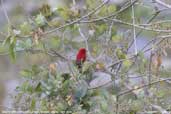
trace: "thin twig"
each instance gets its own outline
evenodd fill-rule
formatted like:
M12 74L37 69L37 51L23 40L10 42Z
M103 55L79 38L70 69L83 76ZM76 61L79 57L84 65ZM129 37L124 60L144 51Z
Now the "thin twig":
M4 14L8 24L8 35L10 35L11 22L8 15L6 8L4 4L4 0L1 0L1 3Z
M99 18L86 21L84 20L79 22L86 23L90 23L106 20L104 19L109 19L116 16L129 8L139 0L134 0L132 3L124 7L117 11L113 14L103 17Z
M160 0L152 0L154 1L158 4L170 9L171 9L171 5L167 4Z
M4 4L4 0L1 0L1 3L2 7L5 17L7 20L8 25L11 25L11 22L8 15L6 8Z
M135 28L142 29L148 31L158 32L169 33L171 32L171 30L165 29L156 29L148 27L146 27L139 25L135 24L134 26L132 23L125 22L117 19L107 19L111 21L112 21L123 24L135 27Z
M44 35L55 32L56 31L66 27L72 25L81 21L81 20L86 18L93 14L104 6L109 0L105 0L103 3L93 10L86 15L85 15L80 18L66 24L52 30L45 32Z
M152 83L151 82L151 79L152 75L151 77L152 73L151 72L152 68L151 70L152 64L153 52L151 52L150 57L149 65L148 69L149 71L148 80L148 84ZM149 87L150 87L150 86L149 85Z
M119 114L119 96L116 96L116 114Z
M128 57L125 59L121 59L115 62L116 63L112 63L112 64L107 66L107 68L109 68L115 66L117 64L126 60L132 59L137 56L139 55L133 55L129 57Z
M133 89L124 91L118 94L117 96L121 96L129 93L135 90L141 89L145 87L159 83L164 81L171 80L171 78L168 78L164 79L152 82L149 84L145 84L141 86L134 88Z
M170 33L171 31L171 30L165 29L157 29L149 27L142 26L140 23L140 25L136 24L132 25L134 24L127 22L117 19L115 19L107 18L108 21L111 21L122 24L135 27L136 28L148 31L158 32L165 33ZM104 21L102 20L90 20L88 21L80 21L80 23L92 23L98 21Z
M161 11L157 11L147 22L147 24L148 24L154 20L158 15L160 12ZM141 29L136 35L137 38L140 38L138 37L143 31L143 29ZM134 40L133 42L133 39L128 47L128 51L130 49L133 44Z
M108 36L110 40L112 37L112 28L114 24L114 22L112 20L110 27L109 25L109 29Z
M134 9L134 5L132 5L132 17L133 31L133 35L134 43L134 47L135 55L138 53L137 48L136 34L135 23L135 16ZM131 0L131 4L133 1Z
M49 54L51 54L52 56L52 54L58 57L59 57L64 60L68 61L68 58L62 55L56 51L51 49L48 53Z
M156 109L162 114L171 114L166 110L162 108L162 107L157 105L151 104L152 107ZM157 113L157 112L156 111L156 113Z

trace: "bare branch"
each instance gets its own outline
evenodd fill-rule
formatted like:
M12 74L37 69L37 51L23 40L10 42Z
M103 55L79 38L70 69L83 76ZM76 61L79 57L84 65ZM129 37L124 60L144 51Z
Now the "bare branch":
M4 0L1 0L2 8L6 19L8 24L8 35L10 35L10 32L11 22L8 15L6 8L4 4Z
M44 35L47 34L54 32L68 26L72 25L81 21L81 20L86 18L93 14L104 6L109 0L105 0L103 3L93 10L86 15L82 16L81 18L77 19L76 20L61 26L52 30L45 32Z
M152 0L158 4L163 6L167 8L171 8L171 5L167 4L160 0Z
M156 109L162 114L170 114L170 113L161 107L157 105L151 104L152 107Z
M171 80L171 78L167 78L165 79L161 79L157 81L151 82L150 84L146 84L132 89L130 90L125 91L118 94L117 96L121 96L129 93L135 90L141 89L145 87L159 83L164 81Z
M134 47L135 55L138 53L137 50L136 38L136 34L135 23L135 16L134 9L134 5L132 5L132 17L133 31L133 35L134 43ZM133 1L131 0L131 4Z

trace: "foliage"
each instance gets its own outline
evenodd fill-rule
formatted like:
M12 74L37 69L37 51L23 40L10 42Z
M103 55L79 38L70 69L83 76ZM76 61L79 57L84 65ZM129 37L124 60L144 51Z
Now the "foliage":
M16 88L17 93L15 96L15 100L14 105L16 109L29 110L33 111L36 110L41 111L70 112L73 114L113 114L114 112L127 114L131 114L151 111L159 111L151 107L155 104L169 110L171 102L167 100L165 100L170 98L171 93L168 87L170 83L165 80L161 81L160 80L169 76L170 72L162 67L163 59L167 54L167 49L170 49L170 39L164 38L161 36L170 35L167 31L171 28L170 24L160 24L148 22L149 23L143 25L142 23L146 22L152 13L158 14L154 9L149 6L143 7L140 0L134 7L136 18L132 18L132 12L130 2L122 7L112 4L103 4L102 1L87 0L81 8L71 2L67 5L63 6L59 6L52 10L51 6L47 4L43 4L36 15L32 16L32 19L22 22L14 28L10 25L9 30L9 34L3 42L3 47L7 49L12 61L15 62L20 55L19 52L25 52L26 56L30 56L34 59L34 55L38 55L37 60L42 61L38 64L34 63L23 69L20 73L23 82ZM75 61L75 52L81 47L87 48L89 61L88 59L84 64L82 70L79 70L74 63ZM93 74L99 71L109 77L113 82L108 85L104 85L94 88L90 86L91 81L102 75L98 72L99 76ZM134 53L135 46L133 37L139 38L140 33L143 36L156 36L146 46ZM132 33L132 27L135 27L137 34ZM132 19L134 19L136 25L133 26Z

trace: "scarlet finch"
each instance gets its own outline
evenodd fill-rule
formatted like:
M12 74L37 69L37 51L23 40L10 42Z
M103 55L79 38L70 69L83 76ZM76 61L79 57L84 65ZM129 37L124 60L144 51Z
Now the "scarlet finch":
M77 54L76 59L76 64L78 68L81 68L83 63L86 61L86 49L84 48L80 48Z

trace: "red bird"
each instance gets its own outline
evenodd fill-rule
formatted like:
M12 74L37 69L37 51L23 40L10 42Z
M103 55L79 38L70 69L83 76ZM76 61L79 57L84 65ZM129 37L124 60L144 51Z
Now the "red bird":
M86 61L86 49L84 48L80 48L77 54L76 59L76 64L78 68L81 68L83 63Z

